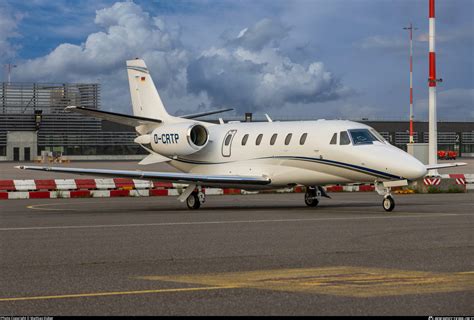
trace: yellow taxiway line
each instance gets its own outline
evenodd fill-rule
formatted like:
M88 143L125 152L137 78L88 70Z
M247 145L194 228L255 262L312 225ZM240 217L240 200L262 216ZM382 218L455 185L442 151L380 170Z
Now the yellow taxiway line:
M163 293L184 292L201 291L205 291L238 288L235 286L214 286L212 287L201 287L183 288L161 289L142 290L132 291L99 292L91 293L68 294L60 295L38 296L20 297L0 298L0 302L13 301L24 301L39 300L62 299L73 298L96 297L108 296L131 295L154 294Z

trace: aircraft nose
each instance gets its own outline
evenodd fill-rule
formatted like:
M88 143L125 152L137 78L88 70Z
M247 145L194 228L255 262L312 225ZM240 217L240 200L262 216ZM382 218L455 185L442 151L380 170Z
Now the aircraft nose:
M420 178L426 175L427 174L427 170L425 166L418 160L412 156L408 154L407 155L407 159L405 160L405 164L403 170L402 176L410 180L415 180Z
M426 175L427 171L424 164L408 153L393 146L385 146L382 148L371 150L370 155L371 158L376 158L379 165L384 171L400 178L411 180L416 180Z

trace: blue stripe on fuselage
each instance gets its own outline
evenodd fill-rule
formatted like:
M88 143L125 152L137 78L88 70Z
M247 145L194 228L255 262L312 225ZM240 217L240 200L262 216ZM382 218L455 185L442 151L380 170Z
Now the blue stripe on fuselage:
M405 178L394 175L387 173L382 172L374 169L364 167L342 162L331 160L316 158L307 157L291 156L276 156L272 157L264 157L260 158L248 159L247 160L277 159L299 160L302 161L317 162L323 164L335 166L375 176L380 177L391 179L403 180ZM203 162L191 160L180 158L174 160L176 161L199 165L209 165L229 163L235 162L236 161L220 162Z

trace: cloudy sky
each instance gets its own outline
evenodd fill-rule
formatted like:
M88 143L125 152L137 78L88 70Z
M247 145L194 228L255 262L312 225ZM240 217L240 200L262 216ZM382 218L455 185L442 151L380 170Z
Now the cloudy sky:
M166 106L172 114L190 113L214 108L233 107L237 116L250 111L261 115L267 113L276 118L334 118L407 119L409 102L408 32L402 29L411 22L417 27L414 37L414 83L415 117L420 120L427 120L428 26L428 0L195 0L140 0L119 2L106 0L28 0L0 0L0 62L4 64L12 62L17 65L12 74L12 81L63 82L99 82L102 87L102 109L130 113L130 101L124 60L137 57L145 59ZM441 120L474 119L474 0L437 0L437 74L444 80L438 87L438 113Z

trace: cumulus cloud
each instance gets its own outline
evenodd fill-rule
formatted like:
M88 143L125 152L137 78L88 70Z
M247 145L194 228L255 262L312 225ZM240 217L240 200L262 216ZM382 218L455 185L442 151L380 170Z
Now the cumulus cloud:
M30 60L22 65L22 73L27 77L32 74L36 78L43 78L67 74L73 76L84 74L89 74L95 71L106 73L111 70L115 70L119 66L123 67L125 60L134 57L142 57L149 52L167 52L180 49L175 44L176 40L171 37L162 27L163 23L156 18L152 18L137 5L132 2L119 2L108 8L98 10L96 14L95 23L103 27L105 31L96 32L89 35L84 43L80 45L65 43L58 46L49 54L43 57Z
M0 4L0 62L6 62L15 56L18 47L11 43L11 39L19 36L18 31L17 33L18 24L23 17L20 15L13 15L8 9L4 7Z
M279 41L287 36L290 28L278 22L266 18L261 20L254 25L250 27L242 29L237 37L229 40L228 44L251 50L260 50L269 45L275 47L279 45Z
M152 17L138 5L132 2L118 2L109 7L96 11L95 24L100 27L101 31L90 34L83 44L62 43L45 56L28 60L19 65L17 75L22 80L51 82L56 81L65 82L91 81L103 83L103 100L105 105L109 107L117 104L123 106L125 101L129 101L128 85L126 80L125 61L136 57L144 58L153 73L155 81L165 93L171 93L175 90L185 90L185 83L181 83L185 77L185 68L188 62L188 52L182 47L176 34L166 29L165 23L157 17Z
M306 104L325 101L336 100L349 94L350 90L343 86L338 78L328 71L324 64L318 61L304 64L293 61L278 48L278 41L284 37L289 29L268 19L264 19L249 28L243 29L237 37L226 42L225 46L218 48L214 47L205 51L196 59L191 62L187 69L188 91L195 94L205 92L214 106L229 106L237 108L239 112L270 108L280 108L289 103L301 103Z
M18 66L17 79L21 81L70 82L100 82L102 86L102 107L121 112L129 112L130 99L124 61L138 56L145 60L164 101L172 112L177 110L182 113L189 113L196 109L227 106L236 108L238 112L272 109L294 104L306 105L328 101L334 101L349 94L350 90L342 85L340 79L332 74L321 61L296 61L280 49L280 42L289 36L290 28L277 21L264 19L243 29L237 36L224 41L222 46L209 48L195 55L181 43L179 30L169 28L163 20L150 14L133 2L117 2L109 7L97 10L94 22L99 31L89 34L82 44L63 43L57 46L47 55L25 61Z

